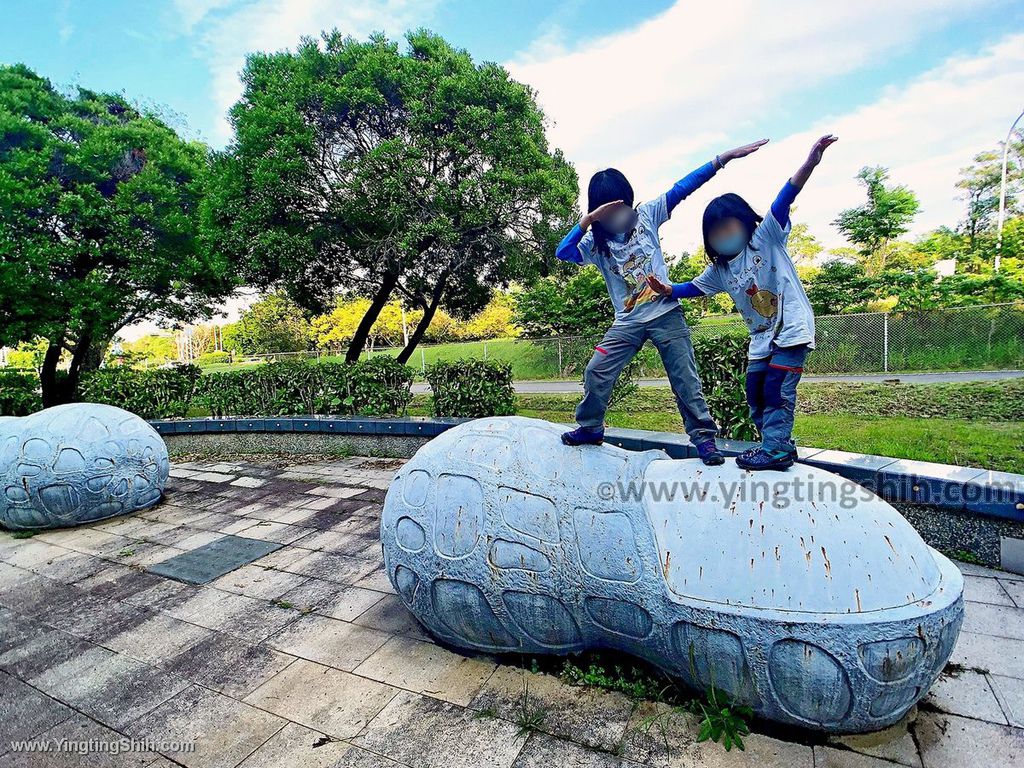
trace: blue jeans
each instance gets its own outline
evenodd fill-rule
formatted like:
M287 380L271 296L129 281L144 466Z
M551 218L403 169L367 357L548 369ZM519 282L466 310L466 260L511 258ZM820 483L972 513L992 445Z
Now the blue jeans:
M688 435L694 444L714 438L718 430L705 401L696 367L690 333L681 308L673 308L653 320L643 323L613 325L595 348L595 353L586 368L584 378L585 396L576 409L576 420L582 426L592 428L603 427L608 403L614 384L621 372L642 347L646 340L650 339L660 354Z
M807 345L780 347L773 344L770 357L749 360L746 376L746 393L751 416L761 436L763 449L770 452L791 450L797 388L809 350Z

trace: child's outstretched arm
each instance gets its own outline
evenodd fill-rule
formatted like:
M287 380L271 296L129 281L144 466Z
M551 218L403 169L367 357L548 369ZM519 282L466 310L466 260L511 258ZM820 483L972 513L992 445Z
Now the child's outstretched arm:
M806 183L814 169L822 160L824 151L839 138L830 134L819 138L814 145L807 159L786 183L771 206L771 213L784 229L789 223L789 217L790 209L797 195Z
M647 279L649 287L654 291L662 296L669 297L673 299L694 298L707 295L702 289L698 287L691 281L669 284L663 282L653 275L648 275Z
M756 151L769 140L763 139L747 145L731 149L715 157L715 159L697 169L678 181L666 194L666 203L669 214L683 200L708 181L731 160L746 156Z
M579 246L586 232L595 221L599 221L623 201L613 201L600 206L593 211L582 216L580 220L567 234L556 249L556 257L560 260L583 264L584 258Z

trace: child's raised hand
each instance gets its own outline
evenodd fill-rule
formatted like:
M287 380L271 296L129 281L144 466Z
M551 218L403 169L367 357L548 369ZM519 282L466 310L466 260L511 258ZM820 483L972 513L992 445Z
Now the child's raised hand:
M829 134L818 139L813 146L808 157L808 162L816 165L820 163L822 159L824 151L830 146L838 140L839 137Z
M762 139L749 144L734 148L727 151L718 156L719 160L723 165L733 159L744 157L755 152L770 140Z
M654 275L650 273L647 277L648 286L655 292L666 297L671 297L672 293L672 286L663 282Z
M580 223L582 228L585 229L590 226L596 221L600 221L607 216L611 214L616 207L624 203L622 200L617 200L602 205L590 212L584 215Z

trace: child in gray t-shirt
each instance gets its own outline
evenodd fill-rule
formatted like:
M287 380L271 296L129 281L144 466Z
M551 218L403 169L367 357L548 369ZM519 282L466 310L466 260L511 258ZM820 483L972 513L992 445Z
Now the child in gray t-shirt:
M785 185L763 220L740 196L731 193L718 197L707 206L703 222L704 241L710 264L701 275L686 283L670 285L653 275L647 282L660 296L678 299L728 292L750 330L746 391L750 412L762 438L760 446L737 457L737 466L752 470L789 468L795 461L796 451L792 438L797 386L807 354L814 347L815 325L811 307L786 247L791 227L789 212L794 199L836 137L828 135L817 140L806 161Z
M555 254L564 261L597 266L603 275L615 312L615 321L597 347L584 375L585 396L575 412L579 428L565 433L562 439L568 445L600 444L603 440L605 411L616 378L649 338L660 353L687 431L702 460L711 466L725 461L714 440L718 430L703 397L688 328L677 300L653 290L647 279L669 280L658 231L680 201L709 180L730 160L751 154L766 142L762 141L727 151L676 183L669 191L633 209L633 190L623 174L614 168L595 173L588 188L588 212L564 238Z

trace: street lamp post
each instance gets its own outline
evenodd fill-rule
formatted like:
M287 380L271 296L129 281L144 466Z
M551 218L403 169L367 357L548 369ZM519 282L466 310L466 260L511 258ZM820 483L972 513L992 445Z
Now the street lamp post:
M994 264L994 271L999 272L1001 261L1002 233L1005 217L1005 209L1007 174L1008 160L1008 153L1013 134L1017 125L1024 116L1023 110L1010 127L1004 146L1002 163L998 218L997 225L997 243Z

